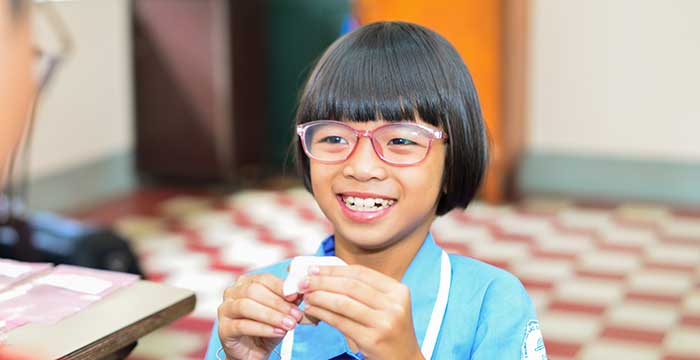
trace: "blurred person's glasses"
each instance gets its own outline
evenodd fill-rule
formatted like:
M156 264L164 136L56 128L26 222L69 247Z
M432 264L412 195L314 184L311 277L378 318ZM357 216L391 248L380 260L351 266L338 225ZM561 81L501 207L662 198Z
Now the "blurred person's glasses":
M337 163L347 160L354 152L361 137L366 137L370 139L375 152L384 162L398 166L409 166L418 164L425 159L434 140L446 140L447 136L443 131L433 129L429 127L414 123L404 122L387 124L371 130L358 130L343 122L330 120L320 120L298 125L297 130L305 153L312 159L325 163Z
M55 49L50 49L46 46L41 44L35 44L36 71L37 73L37 88L38 92L43 90L54 75L57 68L65 57L71 52L73 45L70 33L56 10L51 3L67 1L65 0L33 0L34 8L33 6L34 14L41 25L46 25L44 26L51 37L55 38L57 45Z
M28 168L31 143L35 117L39 98L61 63L71 52L73 45L69 31L51 3L71 0L32 0L32 13L34 22L35 30L42 30L41 34L46 34L45 38L52 39L55 44L51 47L35 42L34 50L35 54L35 69L36 89L32 103L22 141L9 162L9 166L6 173L8 180L4 189L0 187L0 225L8 220L22 214L25 210L23 202L27 197L29 172Z

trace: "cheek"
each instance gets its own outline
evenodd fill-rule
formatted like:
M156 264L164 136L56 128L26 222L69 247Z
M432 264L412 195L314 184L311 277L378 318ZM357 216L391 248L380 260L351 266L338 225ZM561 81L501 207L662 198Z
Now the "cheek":
M421 173L421 180L426 190L429 189L437 195L441 190L445 167L445 155L444 148L440 147L436 147L424 164Z
M405 199L410 201L412 207L416 209L427 209L432 207L440 195L442 182L442 176L444 167L442 163L425 162L419 167L414 168L410 167L404 169L397 175L404 193Z
M312 190L313 194L316 194L319 189L318 190L318 185L320 181L320 174L319 174L317 166L315 166L312 162L309 166L309 175L310 183Z
M8 24L0 24L0 73L0 122L0 164L1 166L11 150L18 141L25 122L32 94L32 74L31 70L32 60L32 53L30 45L28 27L23 24L9 24L17 28L7 29Z
M332 192L330 186L332 178L332 173L327 166L319 165L312 162L309 167L309 171L311 183L311 187L314 195L319 202L324 200L322 199Z

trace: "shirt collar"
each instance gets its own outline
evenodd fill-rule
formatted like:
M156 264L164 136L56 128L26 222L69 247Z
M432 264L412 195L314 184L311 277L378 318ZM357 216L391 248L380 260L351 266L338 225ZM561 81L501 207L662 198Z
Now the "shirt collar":
M441 258L442 249L435 242L431 233L429 233L402 278L401 282L409 287L410 291L415 334L420 346L422 344L437 296L440 278ZM335 335L325 334L324 339L331 335L335 341L340 343L316 342L314 353L323 353L324 356L318 358L332 358L344 352L352 353L343 336L339 331L324 323L320 323L314 329L319 332L335 332ZM335 252L334 236L332 235L324 240L316 252L315 256L333 256ZM309 339L314 339L314 337L303 337Z

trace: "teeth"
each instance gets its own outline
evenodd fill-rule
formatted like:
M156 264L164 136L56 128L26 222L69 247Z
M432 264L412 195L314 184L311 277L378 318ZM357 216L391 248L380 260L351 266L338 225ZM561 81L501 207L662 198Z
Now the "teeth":
M347 207L352 210L359 211L376 211L384 209L394 204L395 200L389 200L378 198L362 198L349 196L347 197L343 197L343 200Z

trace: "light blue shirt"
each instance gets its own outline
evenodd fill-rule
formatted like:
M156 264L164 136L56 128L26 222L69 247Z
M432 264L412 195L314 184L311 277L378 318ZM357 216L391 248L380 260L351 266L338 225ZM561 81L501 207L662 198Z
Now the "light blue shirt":
M452 271L452 281L444 318L433 355L433 359L471 359L476 360L513 359L542 360L546 359L543 342L532 302L519 280L506 271L467 257L456 255L449 255ZM440 277L441 249L429 233L401 280L410 290L415 334L420 346L424 338L438 291ZM298 324L295 333L292 359L316 360L341 359L362 359L361 355L351 351L342 333L321 321L317 326ZM282 279L286 278L290 259L253 272L254 273L270 273ZM221 346L217 333L217 324L214 324L205 360L216 360L216 352ZM334 255L334 236L325 239L316 253L317 257ZM278 359L277 355L273 353L269 359ZM280 343L275 350L280 353Z

